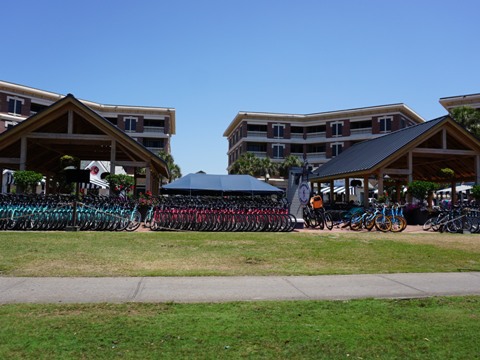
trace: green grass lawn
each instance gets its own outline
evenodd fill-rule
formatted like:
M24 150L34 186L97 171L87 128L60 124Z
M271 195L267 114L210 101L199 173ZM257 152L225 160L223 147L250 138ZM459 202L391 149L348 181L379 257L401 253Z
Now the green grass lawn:
M338 233L321 231L313 233L203 233L170 232L122 233L110 232L0 232L0 275L5 276L160 276L259 275L303 275L371 273L424 272L480 271L480 239L479 235L455 234L410 234L356 233L352 232Z
M236 359L242 358L263 359L480 359L478 335L480 331L480 297L400 300L378 300L232 303L221 304L116 304L74 305L0 305L0 359Z
M49 304L12 304L0 306L0 359L244 359L471 359L480 358L480 297L441 297L428 299L388 300L249 302L214 304ZM335 233L321 231L313 233L169 233L165 232L127 233L0 232L0 276L125 276L292 275L416 272L480 271L480 236L464 234L431 234Z

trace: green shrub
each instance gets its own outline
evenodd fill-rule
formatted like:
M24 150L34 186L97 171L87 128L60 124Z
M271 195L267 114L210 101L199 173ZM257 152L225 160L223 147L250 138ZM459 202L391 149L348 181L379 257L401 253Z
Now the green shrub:
M478 184L474 184L471 190L472 197L473 196L476 200L480 200L480 185Z
M416 180L408 184L408 192L413 195L412 196L421 201L425 200L429 192L431 192L437 189L437 184L432 182Z
M34 171L28 170L20 170L14 172L13 177L14 175L14 180L18 190L23 190L23 192L34 192L37 185L43 178L42 174Z

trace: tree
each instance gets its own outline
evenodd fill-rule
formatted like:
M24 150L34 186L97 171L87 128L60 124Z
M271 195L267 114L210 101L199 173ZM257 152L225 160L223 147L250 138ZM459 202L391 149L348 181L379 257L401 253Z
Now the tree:
M181 177L182 177L181 168L176 164L172 155L168 153L164 150L160 150L162 151L159 151L158 156L162 158L165 162L170 175L167 179L168 184L169 183Z
M480 110L475 109L471 107L465 106L461 106L456 108L452 109L450 113L454 120L464 127L475 136L480 137Z
M233 164L230 171L231 174L247 174L252 176L256 176L260 172L262 167L260 158L259 158L252 153L247 152L241 155Z
M437 184L436 184L432 182L416 180L408 184L408 192L412 194L413 197L419 200L423 203L424 200L426 199L427 195L437 189Z
M472 186L471 193L473 197L474 197L477 202L480 201L480 185L478 184L476 184Z
M258 177L265 176L266 179L268 173L268 176L274 175L277 175L279 171L278 170L278 165L271 160L271 159L267 157L268 158L262 158L259 163L259 167L255 175Z
M297 157L293 155L288 155L281 164L274 163L270 158L260 158L252 153L247 152L241 155L232 165L230 172L232 174L246 174L257 177L261 177L266 176L267 172L270 175L280 175L283 177L288 177L288 170L292 167L302 167L303 165L302 161Z
M303 163L297 156L293 155L288 155L284 160L280 166L279 168L280 174L282 177L287 178L289 174L289 169L293 167L302 167Z
M28 193L29 192L34 192L37 185L43 178L42 174L34 171L26 170L18 170L20 171L15 171L13 175L15 183L17 186L17 190L23 191Z

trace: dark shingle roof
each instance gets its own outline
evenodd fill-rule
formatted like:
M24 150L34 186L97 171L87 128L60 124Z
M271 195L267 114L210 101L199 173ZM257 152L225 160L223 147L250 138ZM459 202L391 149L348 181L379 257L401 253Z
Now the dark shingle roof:
M366 171L373 168L387 158L416 139L420 136L449 118L447 115L439 118L393 132L389 134L370 140L355 144L331 160L314 171L310 179L332 177L350 173Z

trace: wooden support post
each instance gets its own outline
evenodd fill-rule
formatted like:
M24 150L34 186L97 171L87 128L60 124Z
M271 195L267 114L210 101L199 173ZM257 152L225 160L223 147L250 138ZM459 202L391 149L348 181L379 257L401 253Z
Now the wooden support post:
M384 194L384 185L383 172L380 172L378 175L378 180L377 184L378 190L378 198Z
M68 111L67 129L67 131L68 134L73 134L73 111L71 110Z
M27 149L27 139L24 135L22 138L21 136L21 142L20 157L20 161L19 170L26 170Z
M452 207L457 202L456 187L456 183L457 182L453 181L451 183L451 201Z
M145 168L146 172L145 186L145 190L151 192L152 192L151 171L151 169L149 165Z
M410 184L413 180L413 155L411 151L408 154L408 181Z
M350 190L349 177L345 178L345 203L348 204L350 200Z
M115 165L116 159L116 142L117 141L113 140L111 141L111 145L110 164L110 174L113 175L115 174L115 170L116 164Z
M401 182L397 180L395 183L396 187L396 202L399 203L401 202Z
M480 157L478 154L475 158L475 182L476 184L480 184Z
M330 182L330 205L334 206L332 205L335 203L334 196L334 182L332 179Z
M364 207L367 208L369 205L369 177L367 176L365 176L363 180L363 191L364 195L363 202Z

